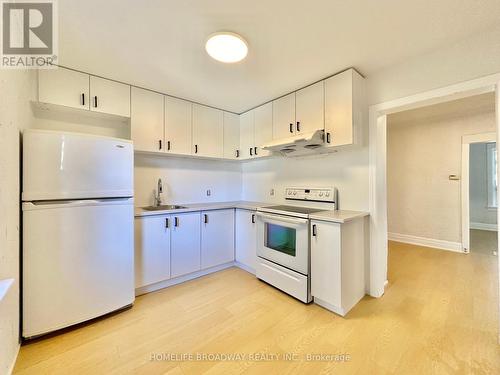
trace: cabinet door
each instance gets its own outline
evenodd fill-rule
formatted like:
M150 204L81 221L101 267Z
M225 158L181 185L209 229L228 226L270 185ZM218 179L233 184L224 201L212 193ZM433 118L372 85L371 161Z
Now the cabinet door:
M172 216L171 243L171 276L172 278L191 273L200 270L200 212L192 213L180 214Z
M362 89L362 77L351 69L325 80L325 132L327 136L327 142L329 146L338 146L349 145L355 143L355 120L354 112L359 109L358 101L354 99L360 94L353 91L354 85L358 88Z
M340 224L318 221L311 221L311 292L312 296L336 307L341 307L341 231Z
M230 262L234 261L234 209L228 209L226 210L218 210L202 212L201 235L201 268L203 269Z
M191 155L192 141L192 103L184 100L166 96L165 101L165 151L169 153L187 155Z
M324 129L324 80L296 92L296 120L295 127L296 133L309 133L318 130Z
M197 104L193 104L193 154L200 156L223 158L223 111Z
M260 147L265 144L271 142L273 138L273 107L272 102L255 108L254 113L255 143L257 150L253 150L255 151L257 157L267 156L271 154L271 152L266 150L262 150Z
M135 287L137 288L159 282L170 278L170 229L171 221L169 216L151 216L147 217L135 218Z
M224 158L229 159L239 159L241 153L240 148L240 133L239 116L235 114L224 112L224 137L223 141L224 151Z
M254 156L255 139L254 136L254 112L255 111L251 110L240 115L240 159L248 159Z
M71 70L60 68L55 69L45 70L38 70L38 92L39 96L38 100L41 102L88 110L90 101L89 92L89 75Z
M164 136L164 110L163 95L150 91L134 87L131 88L131 137L134 144L134 149L144 151L162 151L165 149Z
M242 209L236 209L235 216L235 260L255 271L256 265L257 232L256 228L255 211L251 211Z
M90 111L116 115L126 117L130 117L130 91L131 87L128 85L105 79L93 76L90 76L90 90L91 100Z
M292 93L273 101L273 139L281 139L289 137L295 135L295 93Z

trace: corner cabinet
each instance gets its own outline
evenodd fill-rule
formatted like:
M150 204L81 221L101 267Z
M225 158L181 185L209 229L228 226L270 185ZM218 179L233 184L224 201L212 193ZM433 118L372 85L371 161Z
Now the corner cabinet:
M365 239L364 218L359 218L342 224L316 220L311 220L311 293L316 304L343 316L365 295Z
M262 149L261 146L271 141L273 137L273 110L272 103L267 103L240 115L240 137L241 159L251 159L261 157L270 156L270 152Z
M193 104L193 145L192 154L197 156L223 158L223 111L209 107L197 104Z
M257 245L256 212L254 211L242 209L236 209L235 216L235 260L249 271L255 273L257 257L256 252Z
M240 122L239 115L227 112L224 112L223 119L224 134L223 139L223 145L224 151L223 157L226 159L236 160L240 158L241 154L240 145Z
M201 213L201 268L204 269L234 261L234 209L228 209L224 210L219 210L205 211Z

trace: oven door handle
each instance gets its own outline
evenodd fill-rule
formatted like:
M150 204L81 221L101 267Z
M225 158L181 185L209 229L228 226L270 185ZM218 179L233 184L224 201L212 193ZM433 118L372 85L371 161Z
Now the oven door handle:
M270 214L259 212L257 212L256 215L264 219L267 219L280 221L293 224L306 224L308 223L308 219L296 218L286 216Z

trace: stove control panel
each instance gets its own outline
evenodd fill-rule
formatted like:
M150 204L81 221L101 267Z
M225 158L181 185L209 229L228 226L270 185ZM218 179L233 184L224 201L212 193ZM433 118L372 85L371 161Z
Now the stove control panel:
M298 200L307 201L324 202L335 203L337 199L337 188L285 188L285 198L288 200Z

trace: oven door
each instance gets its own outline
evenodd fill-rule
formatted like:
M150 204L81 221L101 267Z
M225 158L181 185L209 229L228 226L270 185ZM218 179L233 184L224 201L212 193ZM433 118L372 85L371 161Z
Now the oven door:
M257 242L257 255L263 258L308 276L309 266L309 230L308 219L297 218L283 215L279 215L257 212Z

